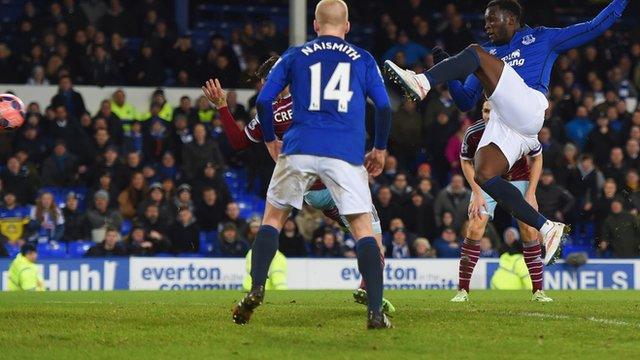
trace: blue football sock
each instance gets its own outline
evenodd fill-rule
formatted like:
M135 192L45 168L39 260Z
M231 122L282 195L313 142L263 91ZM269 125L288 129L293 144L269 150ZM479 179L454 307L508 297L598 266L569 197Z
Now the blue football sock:
M368 299L368 309L377 312L381 311L382 306L383 288L383 271L380 262L380 250L374 237L365 237L356 242L356 247L358 268L366 283L366 288Z
M478 55L474 49L470 47L468 47L456 55L448 58L442 61L424 73L428 80L432 88L441 83L448 81L466 77L466 76L475 72L480 65L480 61Z
M257 233L256 238L252 246L251 265L252 289L265 285L268 274L268 270L278 248L279 242L279 231L274 227L267 225L262 225Z
M519 220L534 228L540 230L547 220L545 217L538 212L530 205L526 201L518 189L509 182L500 176L497 176L490 179L480 186L483 190L499 203L503 208Z

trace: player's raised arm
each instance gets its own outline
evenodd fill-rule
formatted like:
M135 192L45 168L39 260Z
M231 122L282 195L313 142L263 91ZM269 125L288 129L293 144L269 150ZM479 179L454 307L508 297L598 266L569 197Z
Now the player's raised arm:
M380 70L371 56L367 71L367 96L373 101L375 108L375 124L374 147L370 153L366 155L365 166L371 175L376 176L382 172L385 160L387 144L391 126L391 109L389 99Z
M551 50L560 53L576 47L581 46L597 37L603 33L610 27L620 18L629 0L614 0L606 7L593 19L589 21L572 25L564 28L547 29L553 33L550 39L551 43Z
M242 130L236 125L235 120L228 108L226 100L226 92L222 87L218 79L209 79L202 88L203 93L210 103L214 105L219 112L223 128L226 135L232 148L237 151L243 150L248 148L251 146L252 142Z

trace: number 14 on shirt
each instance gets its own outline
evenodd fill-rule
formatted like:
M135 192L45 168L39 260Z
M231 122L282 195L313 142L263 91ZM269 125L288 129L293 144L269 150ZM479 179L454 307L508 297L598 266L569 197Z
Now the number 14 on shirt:
M348 104L352 97L353 92L349 90L350 80L350 70L351 64L346 62L340 62L336 67L325 87L323 93L324 100L338 100L338 112L344 113L348 112ZM322 64L319 62L309 66L311 74L311 89L309 111L319 111L321 102L320 94L321 90L321 68Z

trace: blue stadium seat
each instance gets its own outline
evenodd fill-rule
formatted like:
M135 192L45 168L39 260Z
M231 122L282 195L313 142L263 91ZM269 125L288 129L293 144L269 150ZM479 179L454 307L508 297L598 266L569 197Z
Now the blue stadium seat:
M65 258L67 253L67 247L65 243L52 241L50 242L37 244L38 257L44 259L52 259L50 258L56 259Z
M68 256L72 258L79 258L83 257L85 253L89 250L90 247L94 245L95 244L91 241L76 241L68 243Z
M201 231L199 239L199 255L212 256L220 255L220 246L218 240L218 235L217 231L208 231L210 232Z
M128 235L130 232L132 228L132 224L131 220L125 219L124 219L121 226L120 231L121 235Z
M15 258L20 251L20 247L15 243L5 243L5 247L10 258Z

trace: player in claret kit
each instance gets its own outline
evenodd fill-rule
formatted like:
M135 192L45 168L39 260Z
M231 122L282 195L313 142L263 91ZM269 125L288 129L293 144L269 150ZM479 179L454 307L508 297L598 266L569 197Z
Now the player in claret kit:
M254 144L263 142L262 127L257 115L242 130L237 126L234 118L227 106L226 93L217 79L210 79L202 88L205 97L218 109L223 127L230 144L234 150L239 151L247 149ZM320 210L328 217L341 224L349 230L349 223L345 217L340 215L335 203L329 191L319 178L305 194L304 200L308 205ZM281 140L293 122L293 102L288 86L278 96L273 105L273 127L277 138ZM279 60L279 56L272 56L260 66L255 75L259 81L263 83L274 64ZM382 238L380 221L376 209L372 205L372 226L376 240L382 250ZM362 278L359 288L354 291L353 296L356 302L366 305L368 301L365 282ZM391 302L383 297L383 312L388 313L395 312L395 308ZM384 256L381 252L381 267L385 266Z
M423 100L430 89L441 83L449 82L449 90L457 106L463 111L467 111L475 105L484 93L492 107L491 116L474 156L475 180L481 188L519 220L541 232L546 252L544 264L551 264L561 254L561 245L570 229L565 224L549 221L527 202L518 189L503 177L521 157L540 147L537 136L543 124L545 111L548 106L547 95L552 67L558 55L570 49L583 45L600 35L620 18L627 4L627 0L614 0L592 20L562 28L530 27L522 25L522 8L517 0L493 0L488 3L485 13L485 30L491 42L481 46L474 43L458 54L439 63L423 73L419 74L402 69L389 60L385 61L385 69L413 100ZM466 76L464 84L457 80Z
M469 207L469 223L466 236L462 246L459 267L459 281L458 292L451 302L457 302L468 301L469 286L473 271L480 254L480 240L483 236L488 222L493 217L497 202L481 189L474 179L473 157L477 149L490 117L491 109L489 102L484 102L482 110L482 119L476 122L468 128L464 136L460 156L463 173L472 189L472 196ZM520 231L522 235L524 259L531 279L533 292L532 301L546 302L553 301L543 291L543 266L541 256L541 246L536 229L530 227L519 220ZM542 172L542 148L540 147L527 154L531 159L531 166L527 162L526 156L517 160L513 166L503 177L517 188L529 203L536 205L536 192L537 184Z

